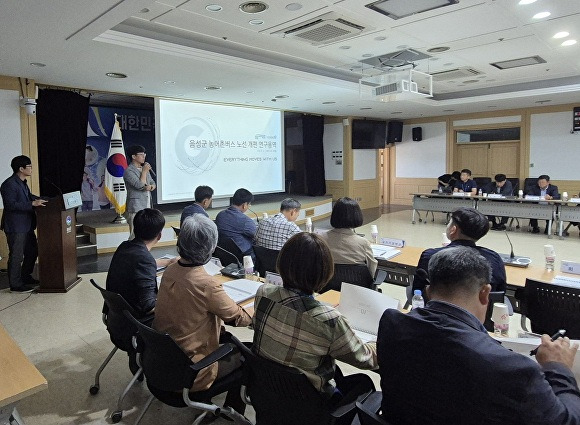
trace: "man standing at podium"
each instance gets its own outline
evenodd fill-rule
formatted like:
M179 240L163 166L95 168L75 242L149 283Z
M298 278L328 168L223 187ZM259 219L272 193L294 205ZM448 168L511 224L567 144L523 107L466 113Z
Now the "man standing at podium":
M129 240L134 239L133 222L136 213L141 210L152 206L151 197L151 192L157 188L151 174L151 165L145 161L146 155L145 147L138 145L128 147L128 153L131 158L131 163L125 170L123 176L127 193L126 208L125 219L126 217L129 227L130 235Z
M0 227L6 234L9 249L8 268L9 285L12 292L32 292L40 283L31 276L38 254L37 240L34 231L36 227L36 215L33 207L41 207L45 205L46 201L31 193L26 179L32 175L31 159L26 156L22 155L12 159L11 164L13 175L4 181L0 187L0 192L4 206L4 210Z

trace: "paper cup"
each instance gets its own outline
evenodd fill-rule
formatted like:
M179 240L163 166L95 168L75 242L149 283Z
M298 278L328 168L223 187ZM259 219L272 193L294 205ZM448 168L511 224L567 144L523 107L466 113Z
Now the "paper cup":
M308 225L312 225L312 221L310 217L306 217L305 224Z
M547 245L544 245L544 253L546 257L551 257L555 256L555 251L553 245L549 244L545 244Z
M250 255L243 257L243 265L246 270L254 267L253 261Z
M509 313L508 306L503 303L494 303L493 307L491 319L494 324L494 332L503 336L508 336L509 326Z
M263 219L267 219L268 217L268 213L264 212L262 215Z
M377 234L378 236L378 230L377 225L371 225L371 234Z

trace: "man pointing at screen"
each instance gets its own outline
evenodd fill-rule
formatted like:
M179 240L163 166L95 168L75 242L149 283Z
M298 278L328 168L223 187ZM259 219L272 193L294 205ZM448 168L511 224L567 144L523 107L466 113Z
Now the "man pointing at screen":
M127 150L128 156L132 159L131 163L126 169L123 176L127 193L127 197L125 217L128 223L130 232L129 240L134 239L133 220L137 212L143 209L152 207L150 192L156 189L155 182L150 174L151 167L149 163L145 162L146 155L146 151L144 147L140 145L132 145Z

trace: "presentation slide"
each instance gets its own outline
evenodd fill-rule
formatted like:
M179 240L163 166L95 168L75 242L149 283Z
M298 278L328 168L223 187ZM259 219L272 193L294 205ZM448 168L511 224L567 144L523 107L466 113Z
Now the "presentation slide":
M209 185L215 190L214 198L232 196L236 189L244 187L254 194L284 192L284 168L283 113L280 111L207 104L155 98L156 126L157 182L157 197L159 203L183 202L193 200L195 187L199 185Z

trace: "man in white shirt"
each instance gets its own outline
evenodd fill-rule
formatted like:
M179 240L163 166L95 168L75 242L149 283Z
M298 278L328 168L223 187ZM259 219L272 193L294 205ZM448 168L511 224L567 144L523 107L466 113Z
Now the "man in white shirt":
M287 240L295 234L302 231L295 223L300 211L301 205L297 200L290 198L286 198L281 202L280 213L266 219L260 219L254 241L254 245L260 246L265 248L280 251Z

